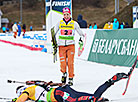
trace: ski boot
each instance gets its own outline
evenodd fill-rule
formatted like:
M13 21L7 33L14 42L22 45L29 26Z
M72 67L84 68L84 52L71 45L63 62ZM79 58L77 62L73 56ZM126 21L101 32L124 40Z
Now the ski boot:
M68 85L72 86L73 84L73 78L69 78L69 80Z
M66 71L65 74L64 72L61 80L61 82L65 84L66 83L67 73Z
M118 73L115 75L110 79L107 81L110 82L112 84L113 84L118 81L122 79L124 79L128 78L128 75L124 73Z

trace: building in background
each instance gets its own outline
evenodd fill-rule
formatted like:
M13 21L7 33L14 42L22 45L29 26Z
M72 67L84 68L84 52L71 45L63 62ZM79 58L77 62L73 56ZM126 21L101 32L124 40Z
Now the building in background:
M9 22L8 18L2 18L3 13L2 12L0 9L0 28L2 28L2 26L8 27Z
M9 22L8 18L1 18L1 25L7 27L8 27Z

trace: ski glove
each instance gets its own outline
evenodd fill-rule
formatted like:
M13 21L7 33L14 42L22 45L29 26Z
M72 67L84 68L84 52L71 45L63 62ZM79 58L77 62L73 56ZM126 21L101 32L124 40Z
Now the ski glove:
M17 98L14 98L14 100L13 98L11 102L16 102Z

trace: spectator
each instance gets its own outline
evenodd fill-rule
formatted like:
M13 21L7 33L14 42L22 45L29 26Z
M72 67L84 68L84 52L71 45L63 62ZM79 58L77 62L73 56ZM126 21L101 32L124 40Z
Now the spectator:
M113 23L109 22L108 23L108 29L113 29Z
M18 27L18 36L22 35L21 34L21 27L19 22Z
M16 38L18 29L16 21L12 27L13 32L14 34L14 38Z
M97 25L98 24L94 23L93 29L97 29Z
M128 23L127 21L125 24L125 28L130 28L129 24Z
M120 26L120 29L124 29L125 24L124 23L123 21Z
M33 27L31 25L30 27L30 31L32 31Z
M105 24L103 29L108 29L108 25L109 26L107 22L106 24Z
M6 27L4 25L2 28L3 33L7 32L6 31Z
M43 25L42 27L44 32L46 29L46 25Z
M114 18L113 27L113 29L119 29L119 21L118 23L117 18Z
M83 21L83 16L82 15L78 15L78 19L77 20L79 21L77 21L81 29L82 28L87 28L87 23L84 19Z
M9 32L9 28L7 26L6 31Z
M103 29L113 29L113 23L109 22L105 24Z
M26 31L26 25L24 23L22 28L23 30L23 37Z
M12 27L14 24L15 23L11 23L9 28L11 29L12 32Z
M92 29L92 25L90 23L89 25L89 29Z

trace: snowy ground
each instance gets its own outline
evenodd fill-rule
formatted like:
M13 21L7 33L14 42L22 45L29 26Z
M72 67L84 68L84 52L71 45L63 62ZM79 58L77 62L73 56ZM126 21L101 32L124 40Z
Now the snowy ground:
M43 80L47 81L60 82L62 73L61 75L60 69L59 60L54 64L53 62L53 58L52 54L48 54L43 52L37 51L31 51L27 49L0 42L0 97L9 98L14 98L16 97L15 90L17 86L21 85L23 84L11 84L7 83L8 79L20 81L35 80ZM115 74L118 72L128 72L130 68L124 67L115 66L100 64L98 64L94 62L90 62L77 59L75 59L75 69L74 86L71 87L75 89L75 90L80 91L92 93L96 90L96 88L110 78ZM103 94L103 96L108 98L112 100L117 100L114 102L138 102L138 93L137 95L138 89L138 70L136 69L135 69L132 75L128 89L124 97L122 94L125 88L126 82L128 80L123 80L119 82L114 85ZM1 39L9 40L9 38L1 37L0 38Z

